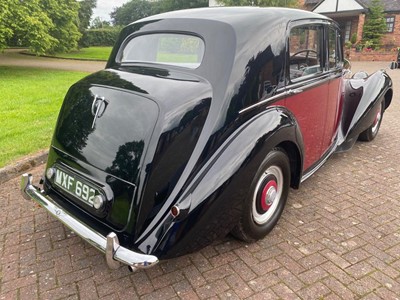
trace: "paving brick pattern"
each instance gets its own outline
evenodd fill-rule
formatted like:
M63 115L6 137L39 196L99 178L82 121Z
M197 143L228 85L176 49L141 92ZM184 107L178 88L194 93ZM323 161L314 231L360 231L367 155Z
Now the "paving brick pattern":
M179 258L162 262L152 269L130 273L126 267L116 270L109 270L102 255L33 203L23 200L19 193L19 178L13 179L0 186L0 299L225 299L400 299L400 176L400 87L395 85L396 91L392 106L385 114L381 130L376 140L370 143L357 143L350 152L335 155L297 191L292 190L284 214L277 227L265 239L253 244L244 244L229 236L198 252ZM389 71L396 83L400 83L400 70ZM43 170L41 165L33 170L37 179ZM376 68L376 64L371 64L364 68Z

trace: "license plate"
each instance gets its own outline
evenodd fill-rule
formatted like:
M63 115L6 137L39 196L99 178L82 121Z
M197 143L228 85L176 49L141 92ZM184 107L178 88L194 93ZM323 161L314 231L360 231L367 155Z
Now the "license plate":
M76 176L72 175L71 174L57 168L56 167L56 171L54 179L54 183L62 189L66 191L74 196L80 200L93 207L93 199L96 195L100 194L94 187L86 183Z

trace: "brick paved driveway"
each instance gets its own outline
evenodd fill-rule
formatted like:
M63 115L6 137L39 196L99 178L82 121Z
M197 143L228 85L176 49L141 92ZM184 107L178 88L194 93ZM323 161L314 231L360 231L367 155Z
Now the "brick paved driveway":
M19 178L12 180L0 186L0 299L98 299L168 299L172 298L199 299L207 298L236 299L249 297L255 299L400 299L400 185L400 70L389 71L396 85L395 96L392 105L385 115L380 133L373 143L357 143L351 152L333 156L321 170L304 183L299 191L292 191L284 214L276 229L266 238L254 244L246 245L229 237L191 255L163 262L149 270L130 273L127 268L111 271L107 267L103 256L32 203L24 201L18 191ZM43 167L32 170L37 179ZM363 64L366 69L376 68L378 64Z

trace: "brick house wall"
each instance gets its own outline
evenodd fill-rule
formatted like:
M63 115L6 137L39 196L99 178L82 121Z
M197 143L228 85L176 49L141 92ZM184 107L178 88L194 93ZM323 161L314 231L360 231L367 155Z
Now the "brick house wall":
M351 60L360 61L358 60L377 61L389 61L396 60L397 56L397 48L400 47L400 11L394 11L392 12L386 12L385 15L387 17L391 16L395 17L394 28L393 32L385 33L382 37L382 49L375 51L367 51L357 52L356 49L345 49L345 56ZM363 12L357 16L347 17L342 17L332 18L335 20L344 28L345 24L349 21L351 21L350 39L354 33L357 37L357 42L362 41L363 27L365 23L366 16ZM299 0L300 7L306 10L312 11L316 4L317 0Z
M397 50L400 45L400 13L390 13L385 16L394 16L395 20L393 32L385 33L382 37L382 48L378 50L372 51L365 50L365 49L361 52L357 52L355 48L350 49L346 49L345 53L348 58L353 61L393 61L397 60ZM357 35L359 41L362 34L362 27L360 22L358 25L359 30L361 27L361 36L360 31ZM365 21L365 15L362 21L360 17L359 20L364 23Z
M400 47L400 13L387 13L386 15L387 17L392 16L396 17L395 18L394 29L392 33L387 33L383 36L382 41L383 44L389 46L386 48L395 48Z
M393 51L386 52L382 51L366 51L358 52L353 48L351 49L346 49L345 52L345 57L350 60L353 61L385 61L387 62L392 61L396 61L397 59L397 52Z
M355 20L354 28L356 29L357 38L357 42L361 41L362 40L363 28L363 27L365 23L365 18L366 18L365 14L361 14L358 16L358 20Z

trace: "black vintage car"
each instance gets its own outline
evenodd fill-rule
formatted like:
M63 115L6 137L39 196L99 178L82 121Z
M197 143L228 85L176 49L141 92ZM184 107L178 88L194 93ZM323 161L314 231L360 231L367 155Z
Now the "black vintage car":
M105 253L108 265L115 269L121 262L133 268L147 268L162 259L181 255L195 250L230 232L242 240L251 242L262 238L272 230L281 216L290 188L295 189L321 166L332 153L350 149L357 139L371 141L377 135L385 109L390 105L392 97L392 80L383 70L370 75L360 72L349 78L344 62L339 28L331 19L307 11L278 8L210 8L174 12L153 16L133 23L123 29L104 70L88 76L72 86L65 97L50 148L42 189L32 186L32 175L23 175L21 187L26 198L32 198L80 236Z

